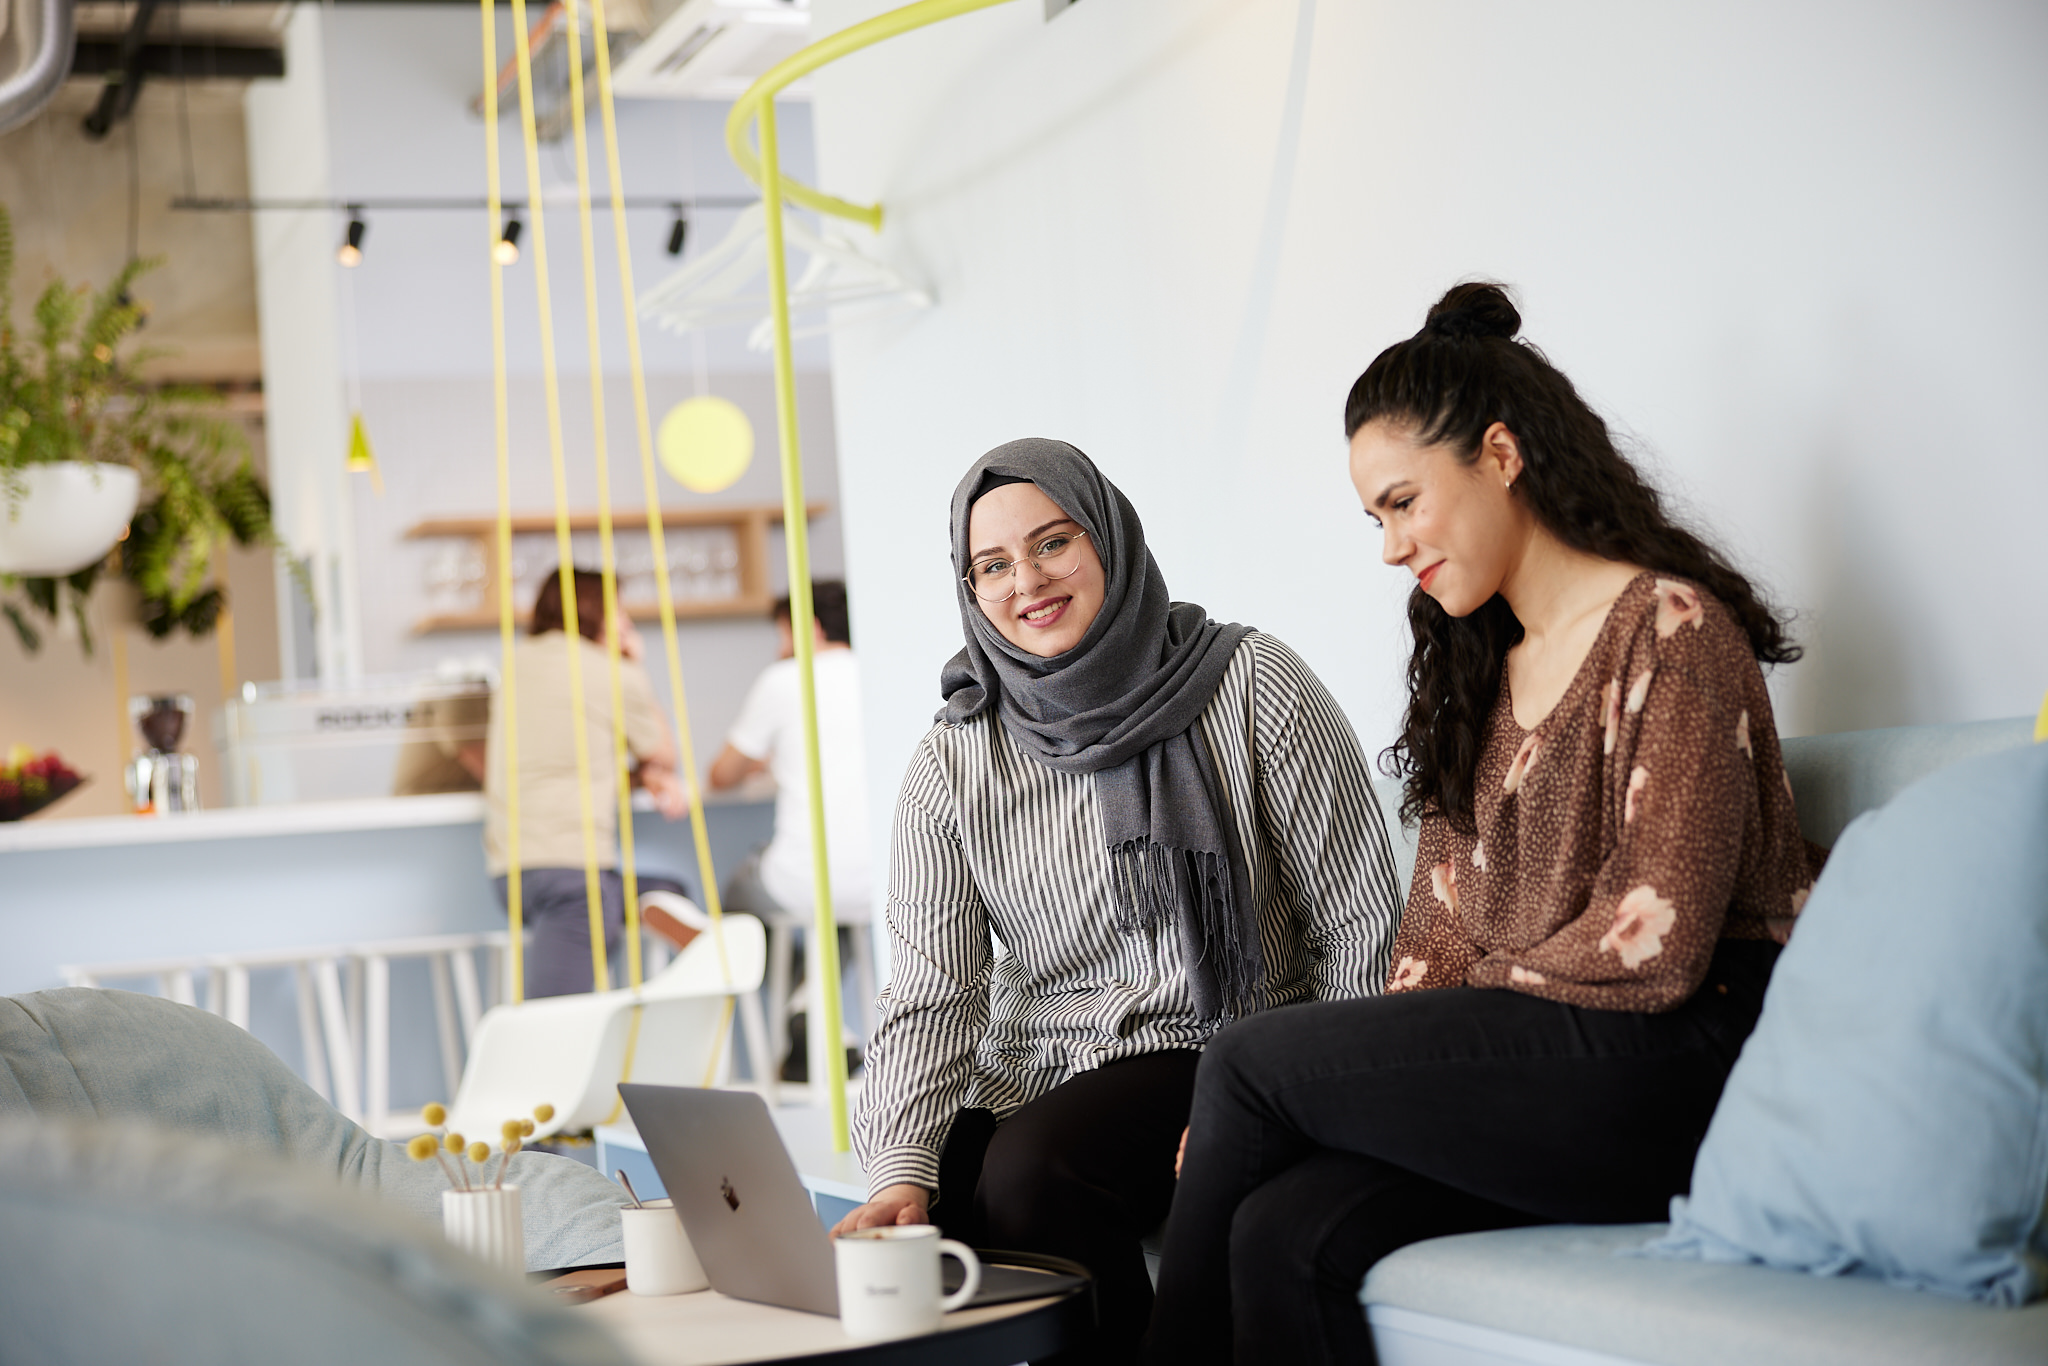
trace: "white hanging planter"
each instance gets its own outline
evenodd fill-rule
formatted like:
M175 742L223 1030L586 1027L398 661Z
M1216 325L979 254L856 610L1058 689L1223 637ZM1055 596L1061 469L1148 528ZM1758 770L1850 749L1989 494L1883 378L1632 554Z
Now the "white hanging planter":
M27 490L17 505L0 490L0 573L63 578L106 556L132 518L139 498L140 480L136 470L118 464L63 462L25 467L18 473Z

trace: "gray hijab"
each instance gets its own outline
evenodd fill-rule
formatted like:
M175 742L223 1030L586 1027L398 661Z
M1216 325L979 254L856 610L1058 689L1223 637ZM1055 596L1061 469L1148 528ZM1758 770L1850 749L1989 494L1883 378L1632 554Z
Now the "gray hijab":
M1077 647L1044 659L1010 644L986 617L962 576L955 585L967 646L942 669L940 720L957 725L992 708L1016 742L1036 760L1057 771L1093 774L1113 871L1120 931L1172 927L1177 937L1195 1014L1206 1021L1249 1014L1259 1005L1264 967L1246 860L1229 820L1221 777L1195 722L1214 695L1248 626L1214 622L1198 604L1172 602L1131 503L1080 451L1065 442L1024 438L989 451L966 473L951 501L951 542L956 577L968 573L968 510L988 488L1011 482L1032 482L1087 533L1106 570L1104 604Z

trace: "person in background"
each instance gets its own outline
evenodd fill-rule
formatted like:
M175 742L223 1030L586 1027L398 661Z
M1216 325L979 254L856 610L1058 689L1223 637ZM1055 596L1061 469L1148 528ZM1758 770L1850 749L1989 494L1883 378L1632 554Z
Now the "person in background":
M529 998L591 991L593 987L581 804L578 794L570 652L565 648L562 573L550 572L536 595L528 634L514 644L516 690L523 920L532 937L525 958L525 993ZM581 675L592 815L608 958L615 959L624 918L624 886L619 870L612 696L605 645L606 617L599 573L572 570L579 635L574 656ZM640 659L640 638L628 622L617 622L625 736L635 781L650 792L663 816L674 820L687 811L687 793L675 775L675 745ZM507 899L509 785L505 757L506 707L491 706L485 785L488 807L485 837L487 864L502 905Z
M1359 1285L1380 1257L1427 1237L1539 1223L1658 1221L1681 1192L1730 1070L1758 1016L1774 962L1819 869L1820 852L1802 840L1761 666L1799 658L1782 617L1720 551L1674 521L1566 376L1517 336L1521 317L1500 286L1471 282L1446 293L1416 336L1387 348L1353 385L1344 411L1352 481L1389 565L1412 575L1408 712L1390 756L1406 780L1404 816L1420 821L1415 871L1384 995L1258 1015L1223 1032L1203 1058L1161 1265L1148 1359L1162 1364L1373 1361Z
M460 685L436 683L434 693L415 704L409 728L421 733L420 738L408 740L400 749L395 765L392 796L408 796L481 791L486 777L487 736L490 708L490 685L485 678L467 676Z
M790 599L784 596L772 608L779 635L778 659L757 677L706 779L713 790L730 790L765 772L773 776L778 789L773 838L735 869L724 891L724 909L756 915L769 925L811 926L815 901L809 791ZM861 934L871 915L872 889L859 666L851 647L847 591L840 580L813 580L813 665L831 885L835 910ZM804 1080L804 1046L800 1031L794 1031L785 1080Z

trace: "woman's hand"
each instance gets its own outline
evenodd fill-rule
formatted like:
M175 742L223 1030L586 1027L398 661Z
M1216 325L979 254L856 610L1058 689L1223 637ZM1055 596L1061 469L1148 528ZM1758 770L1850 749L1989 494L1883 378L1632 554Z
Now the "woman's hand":
M678 820L689 813L688 791L674 771L665 766L644 761L635 772L635 779L653 798L657 811L667 820Z
M1191 1126L1185 1128L1176 1153L1175 1164L1175 1170L1176 1180L1180 1177L1189 1134L1191 1130Z
M640 632L629 618L622 616L613 619L621 657L636 664L642 660L644 653L644 643Z
M832 1237L868 1228L896 1225L924 1224L929 1222L930 1192L916 1184L900 1184L885 1188L872 1200L854 1209L831 1230Z

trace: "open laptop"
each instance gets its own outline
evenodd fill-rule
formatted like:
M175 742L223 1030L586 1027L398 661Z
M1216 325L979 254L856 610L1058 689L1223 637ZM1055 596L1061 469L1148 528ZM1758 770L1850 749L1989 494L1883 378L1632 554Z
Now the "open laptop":
M832 1316L838 1313L835 1259L830 1240L760 1095L748 1092L621 1083L620 1092L714 1290L731 1297ZM982 1284L970 1305L995 1304L1053 1294L1082 1282L1079 1277L1019 1266L985 1265ZM959 1285L957 1266L948 1258L942 1264L950 1288Z

